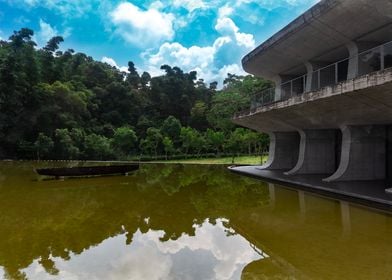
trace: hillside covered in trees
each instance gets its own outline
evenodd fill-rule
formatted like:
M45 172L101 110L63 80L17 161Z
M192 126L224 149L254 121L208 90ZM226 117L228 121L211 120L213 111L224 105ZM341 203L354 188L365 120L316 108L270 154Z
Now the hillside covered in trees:
M270 86L270 82L250 76L243 77L229 74L222 90L217 90L217 83L205 84L203 80L197 78L197 72L184 73L180 68L162 65L163 75L152 78L148 72L139 73L132 62L128 63L128 73L122 71L105 63L99 62L83 53L76 53L71 49L59 52L59 46L63 40L61 36L54 37L40 50L33 40L33 31L25 27L11 35L7 41L0 41L0 158L39 159L94 159L101 160L164 156L168 157L190 155L217 154L259 153L268 146L267 136L237 127L230 120L234 112L247 107L252 94Z

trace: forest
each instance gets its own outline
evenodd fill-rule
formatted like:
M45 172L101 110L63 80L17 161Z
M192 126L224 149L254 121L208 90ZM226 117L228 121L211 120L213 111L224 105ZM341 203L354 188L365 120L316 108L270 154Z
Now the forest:
M271 86L271 82L251 76L240 76L229 74L224 82L223 88L218 90L216 82L206 84L203 79L198 79L196 71L187 73L176 67L161 65L162 76L153 77L147 72L139 73L132 61L128 61L128 71L124 72L103 62L96 61L91 57L83 53L77 53L72 49L60 51L60 45L65 40L60 36L55 36L43 47L39 49L33 39L34 31L25 27L11 35L8 40L0 40L0 159L117 160L170 158L248 154L259 154L268 148L268 136L235 125L230 121L234 113L248 107L253 94Z

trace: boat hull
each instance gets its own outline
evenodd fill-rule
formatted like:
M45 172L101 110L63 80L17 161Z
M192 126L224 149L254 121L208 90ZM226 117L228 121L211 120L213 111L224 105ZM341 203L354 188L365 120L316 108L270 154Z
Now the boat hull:
M123 165L101 166L75 167L69 168L54 168L36 169L37 174L45 176L64 177L94 176L106 175L119 174L126 174L133 171L139 169L139 164L134 164L132 165Z

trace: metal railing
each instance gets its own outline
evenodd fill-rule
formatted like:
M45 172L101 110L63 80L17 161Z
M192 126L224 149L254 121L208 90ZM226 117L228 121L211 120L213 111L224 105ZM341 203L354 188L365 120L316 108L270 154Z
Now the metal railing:
M305 93L319 90L325 87L332 86L348 80L374 72L383 70L392 67L392 41L362 52L355 56L349 57L321 68L311 73L310 75L306 74L281 84L278 88L270 88L257 93L252 96L250 108L246 110L235 114L235 118L245 114L249 114L255 112L258 108L289 99L295 96L301 95ZM308 78L311 74L311 79L308 85ZM349 61L352 61L351 66ZM348 69L352 67L355 69Z

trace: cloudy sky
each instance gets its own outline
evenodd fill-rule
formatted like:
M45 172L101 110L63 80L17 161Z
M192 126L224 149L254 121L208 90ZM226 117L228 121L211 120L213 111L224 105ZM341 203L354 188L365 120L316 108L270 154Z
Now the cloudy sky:
M72 48L79 52L83 52L99 60L126 69L127 61L134 61L139 72L147 71L154 75L162 73L159 69L162 64L181 67L185 71L197 70L199 77L209 82L214 80L221 81L228 72L242 74L243 72L240 61L243 56L317 2L316 0L152 0L5 0L0 0L0 38L7 39L13 31L27 26L35 31L35 39L39 46L43 46L48 39L55 35L62 35L65 39L62 49Z

